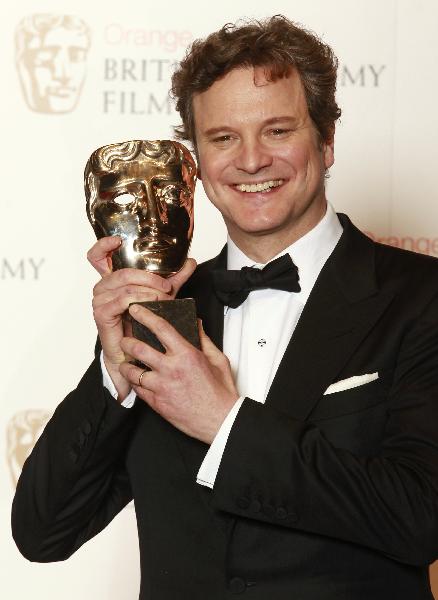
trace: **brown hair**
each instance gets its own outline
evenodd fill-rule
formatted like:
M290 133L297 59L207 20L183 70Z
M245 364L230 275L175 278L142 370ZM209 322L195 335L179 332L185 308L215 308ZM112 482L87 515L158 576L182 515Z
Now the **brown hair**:
M330 47L322 42L315 34L305 29L281 15L276 15L268 19L261 21L253 20L235 24L229 23L203 40L195 40L172 77L171 95L176 101L176 107L182 119L182 125L175 127L176 136L180 139L191 140L196 150L195 129L193 110L193 95L207 90L212 84L235 68L257 66L266 67L266 75L271 82L288 75L293 67L300 75L305 91L309 113L323 141L328 141L333 137L335 121L341 116L341 111L336 102L335 96L338 61Z

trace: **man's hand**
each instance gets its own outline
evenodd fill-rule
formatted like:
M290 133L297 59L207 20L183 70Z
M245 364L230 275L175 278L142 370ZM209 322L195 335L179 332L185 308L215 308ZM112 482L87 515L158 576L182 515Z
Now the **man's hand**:
M130 303L148 301L173 299L184 282L190 277L196 266L196 262L192 259L188 259L180 272L166 279L156 274L143 270L128 268L112 272L111 254L121 245L121 238L115 236L102 238L96 242L87 254L87 258L94 268L101 274L102 278L95 286L93 292L93 313L102 347L104 360L109 374L118 392L119 401L124 400L131 388L130 383L122 376L119 370L120 364L125 361L125 356L120 344L123 336L129 334L128 323L123 321L123 316Z
M186 434L207 443L211 444L225 418L239 397L232 377L230 365L226 356L218 350L200 327L201 352L187 341L166 321L145 308L138 306L131 306L129 311L133 318L149 328L158 338L166 350L165 354L159 352L142 342L130 337L125 337L120 344L124 352L150 367L152 371L144 373L139 387L139 377L144 370L126 362L120 365L120 372L130 383L139 397L164 418Z

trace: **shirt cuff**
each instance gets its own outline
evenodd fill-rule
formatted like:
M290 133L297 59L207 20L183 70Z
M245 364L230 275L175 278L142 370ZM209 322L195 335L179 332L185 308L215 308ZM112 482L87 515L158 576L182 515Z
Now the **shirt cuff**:
M244 397L240 397L232 408L223 422L206 455L201 465L197 475L197 483L206 487L213 488L222 458L230 432L244 399Z
M103 385L109 392L114 399L118 401L118 394L113 382L109 374L104 361L103 356L103 351L101 351L100 356L100 362L102 374L102 381ZM123 407L127 408L131 408L134 404L136 396L135 391L131 389L131 390L127 397L120 403Z

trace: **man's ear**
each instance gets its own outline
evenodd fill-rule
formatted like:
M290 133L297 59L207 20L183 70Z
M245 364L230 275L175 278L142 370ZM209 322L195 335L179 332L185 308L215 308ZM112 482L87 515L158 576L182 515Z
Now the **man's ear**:
M332 142L324 142L323 147L323 157L324 161L325 169L329 169L334 163L334 140L330 141Z
M324 164L326 170L330 168L334 163L334 137L335 131L333 127L333 130L329 132L328 138L322 144L322 148Z

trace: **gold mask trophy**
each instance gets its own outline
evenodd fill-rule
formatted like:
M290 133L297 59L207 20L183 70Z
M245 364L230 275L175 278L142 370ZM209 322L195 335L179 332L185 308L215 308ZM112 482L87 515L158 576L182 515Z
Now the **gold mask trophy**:
M182 143L166 140L146 141L141 139L103 146L94 151L85 167L84 180L88 218L98 239L107 236L118 235L123 239L120 248L112 254L113 270L129 267L145 269L166 277L178 272L182 267L187 257L193 233L193 207L196 178L196 165L188 149ZM199 348L199 342L194 301L190 299L139 303L169 320L181 334ZM154 335L142 325L132 319L133 335L164 352L163 347Z

